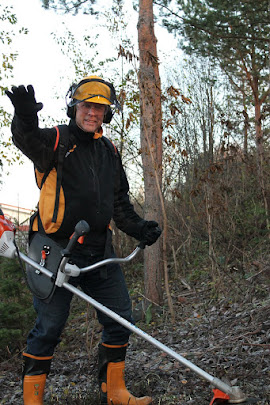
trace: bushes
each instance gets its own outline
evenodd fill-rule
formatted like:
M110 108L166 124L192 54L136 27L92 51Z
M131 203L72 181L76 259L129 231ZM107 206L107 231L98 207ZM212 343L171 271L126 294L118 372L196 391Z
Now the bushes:
M4 358L8 355L13 354L17 351L22 350L26 340L26 336L34 321L35 317L35 313L32 307L32 296L27 286L23 275L17 260L6 259L1 257L0 260L0 295L1 299L0 304L0 359Z
M235 158L225 159L194 172L194 177L182 185L178 194L174 193L172 199L167 201L167 212L169 223L168 245L174 247L182 273L186 275L200 267L208 267L211 272L213 278L220 276L224 270L234 267L240 268L244 272L250 273L250 264L256 259L262 259L269 250L269 230L267 226L267 219L257 178L255 158L250 155L243 163L237 155ZM265 188L270 191L269 178Z

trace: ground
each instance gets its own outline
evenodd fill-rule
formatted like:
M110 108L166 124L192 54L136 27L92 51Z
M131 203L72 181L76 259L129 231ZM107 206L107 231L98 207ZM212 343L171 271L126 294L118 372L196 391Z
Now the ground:
M256 399L258 405L270 405L270 299L269 272L249 277L239 275L234 268L231 273L225 275L217 283L201 275L185 284L182 279L173 280L171 284L171 292L174 304L175 318L174 323L165 303L154 319L141 320L137 322L137 326L211 375L228 381L237 386L250 398ZM72 314L54 358L51 373L47 381L45 400L46 405L58 404L99 405L96 374L97 366L97 351L101 330L92 308L87 308L83 302L74 299ZM130 342L126 364L126 379L129 390L137 396L148 395L153 396L153 405L209 405L213 395L212 388L209 382L203 379L188 367L175 360L133 333ZM0 364L0 404L22 405L22 395L20 379L21 367L21 354L16 354ZM140 287L132 288L131 294L135 308L140 297Z

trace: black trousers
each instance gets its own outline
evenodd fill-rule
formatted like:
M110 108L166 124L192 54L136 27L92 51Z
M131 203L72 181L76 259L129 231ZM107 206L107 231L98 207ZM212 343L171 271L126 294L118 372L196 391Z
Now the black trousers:
M55 347L61 341L60 337L69 315L71 302L73 294L64 288L57 287L50 303L45 303L34 296L34 307L37 313L37 319L34 327L30 332L27 339L27 353L37 356L49 356L53 355ZM133 322L132 318L131 303L122 270L118 264L110 264L106 266L107 268L107 274L106 278L101 270L97 269L73 278L69 278L69 283L75 286L80 286L85 293L129 321ZM111 345L122 345L128 342L131 332L127 329L99 311L97 311L98 320L103 325L102 342ZM81 268L85 267L97 261L101 260L101 258L93 260L92 256L77 255L74 253L72 257L72 261Z

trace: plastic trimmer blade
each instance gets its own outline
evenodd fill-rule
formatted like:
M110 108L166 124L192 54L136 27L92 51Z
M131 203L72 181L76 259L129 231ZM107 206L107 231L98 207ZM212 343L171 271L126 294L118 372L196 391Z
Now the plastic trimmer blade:
M254 404L258 403L259 400L254 398L247 398L245 395L238 386L232 386L231 389L232 391L230 395L225 394L225 393L218 389L213 389L214 395L210 403L210 405L235 404Z

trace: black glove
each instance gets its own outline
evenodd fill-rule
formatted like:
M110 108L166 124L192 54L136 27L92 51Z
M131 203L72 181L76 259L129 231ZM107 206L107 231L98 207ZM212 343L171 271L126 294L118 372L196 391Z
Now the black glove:
M143 227L141 233L141 242L146 243L144 244L150 246L155 243L160 236L162 231L161 230L156 221L146 221L146 222Z
M22 85L18 86L20 87L12 86L11 91L7 91L5 92L11 101L15 109L15 113L20 116L35 116L37 112L43 108L43 104L36 102L34 90L32 85L28 85L27 88Z

